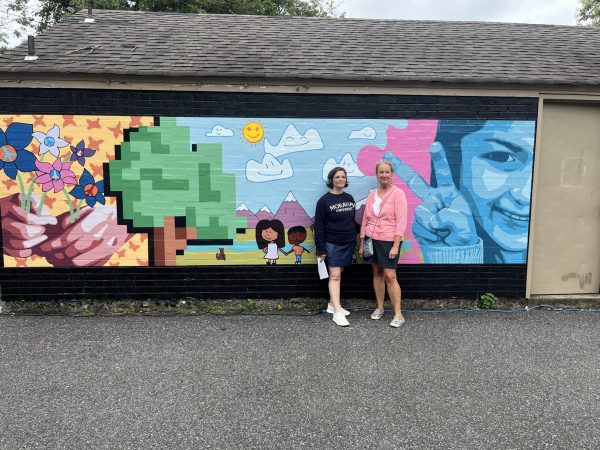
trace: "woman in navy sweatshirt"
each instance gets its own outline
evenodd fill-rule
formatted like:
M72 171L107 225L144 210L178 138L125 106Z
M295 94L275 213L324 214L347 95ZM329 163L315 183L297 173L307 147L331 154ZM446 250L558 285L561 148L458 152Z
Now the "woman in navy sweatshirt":
M334 167L327 176L327 187L331 189L318 200L316 207L314 234L316 246L316 252L319 258L327 263L329 270L329 279L328 284L330 299L326 312L333 314L333 321L339 326L349 326L346 316L351 314L340 305L340 290L341 274L344 268L352 263L356 243L357 225L355 221L355 202L353 197L343 190L348 186L346 169L340 167Z

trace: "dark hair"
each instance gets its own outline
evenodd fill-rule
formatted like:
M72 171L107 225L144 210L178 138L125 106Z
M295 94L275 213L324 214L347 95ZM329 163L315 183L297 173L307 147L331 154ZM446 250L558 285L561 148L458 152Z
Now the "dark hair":
M465 136L477 132L485 126L486 120L466 120L439 120L435 141L441 143L444 149L451 172L453 180L457 188L460 189L461 183L460 177L462 162L462 141ZM432 161L431 180L431 187L437 187L437 182L433 168L433 163Z
M293 242L290 238L290 236L296 233L300 234L304 236L300 242L302 242L306 239L307 233L307 229L303 226L294 226L290 228L289 228L287 233L288 237L288 242L291 244L297 244L297 242Z
M327 180L326 185L329 189L333 188L333 179L336 173L340 171L343 171L347 178L347 173L345 169L343 167L337 166L330 170L327 176ZM348 187L348 182L346 178L346 183L344 187Z
M265 240L262 236L262 231L271 228L279 234L275 242L278 248L283 248L285 245L284 225L280 220L274 219L272 220L264 219L259 221L256 225L255 229L256 233L256 240L258 248L262 249L266 247L269 242Z
M288 236L293 233L302 233L306 234L307 232L306 228L303 226L294 226L288 229Z

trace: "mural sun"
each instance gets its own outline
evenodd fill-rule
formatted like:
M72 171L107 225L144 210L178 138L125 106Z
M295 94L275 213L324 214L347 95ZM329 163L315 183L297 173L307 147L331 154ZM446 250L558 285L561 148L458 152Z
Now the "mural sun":
M257 144L264 139L264 128L262 124L256 121L252 121L244 124L242 128L242 136L248 143L253 144Z

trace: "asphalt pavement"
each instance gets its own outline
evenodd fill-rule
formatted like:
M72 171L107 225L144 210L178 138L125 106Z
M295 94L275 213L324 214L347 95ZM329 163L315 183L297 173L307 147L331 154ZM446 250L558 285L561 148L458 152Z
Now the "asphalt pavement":
M144 449L251 448L389 449L404 448L475 449L521 449L525 448L600 449L600 312L533 311L512 313L459 312L449 313L406 313L406 323L399 329L389 328L390 312L380 321L370 320L367 312L353 312L348 329L337 327L327 314L135 317L0 316L0 449Z

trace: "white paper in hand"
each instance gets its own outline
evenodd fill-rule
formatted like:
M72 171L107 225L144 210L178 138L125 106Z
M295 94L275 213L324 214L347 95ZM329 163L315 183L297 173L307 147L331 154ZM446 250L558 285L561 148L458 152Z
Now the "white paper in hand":
M320 279L325 279L329 277L326 265L323 259L319 257L318 256L317 261L318 271Z

